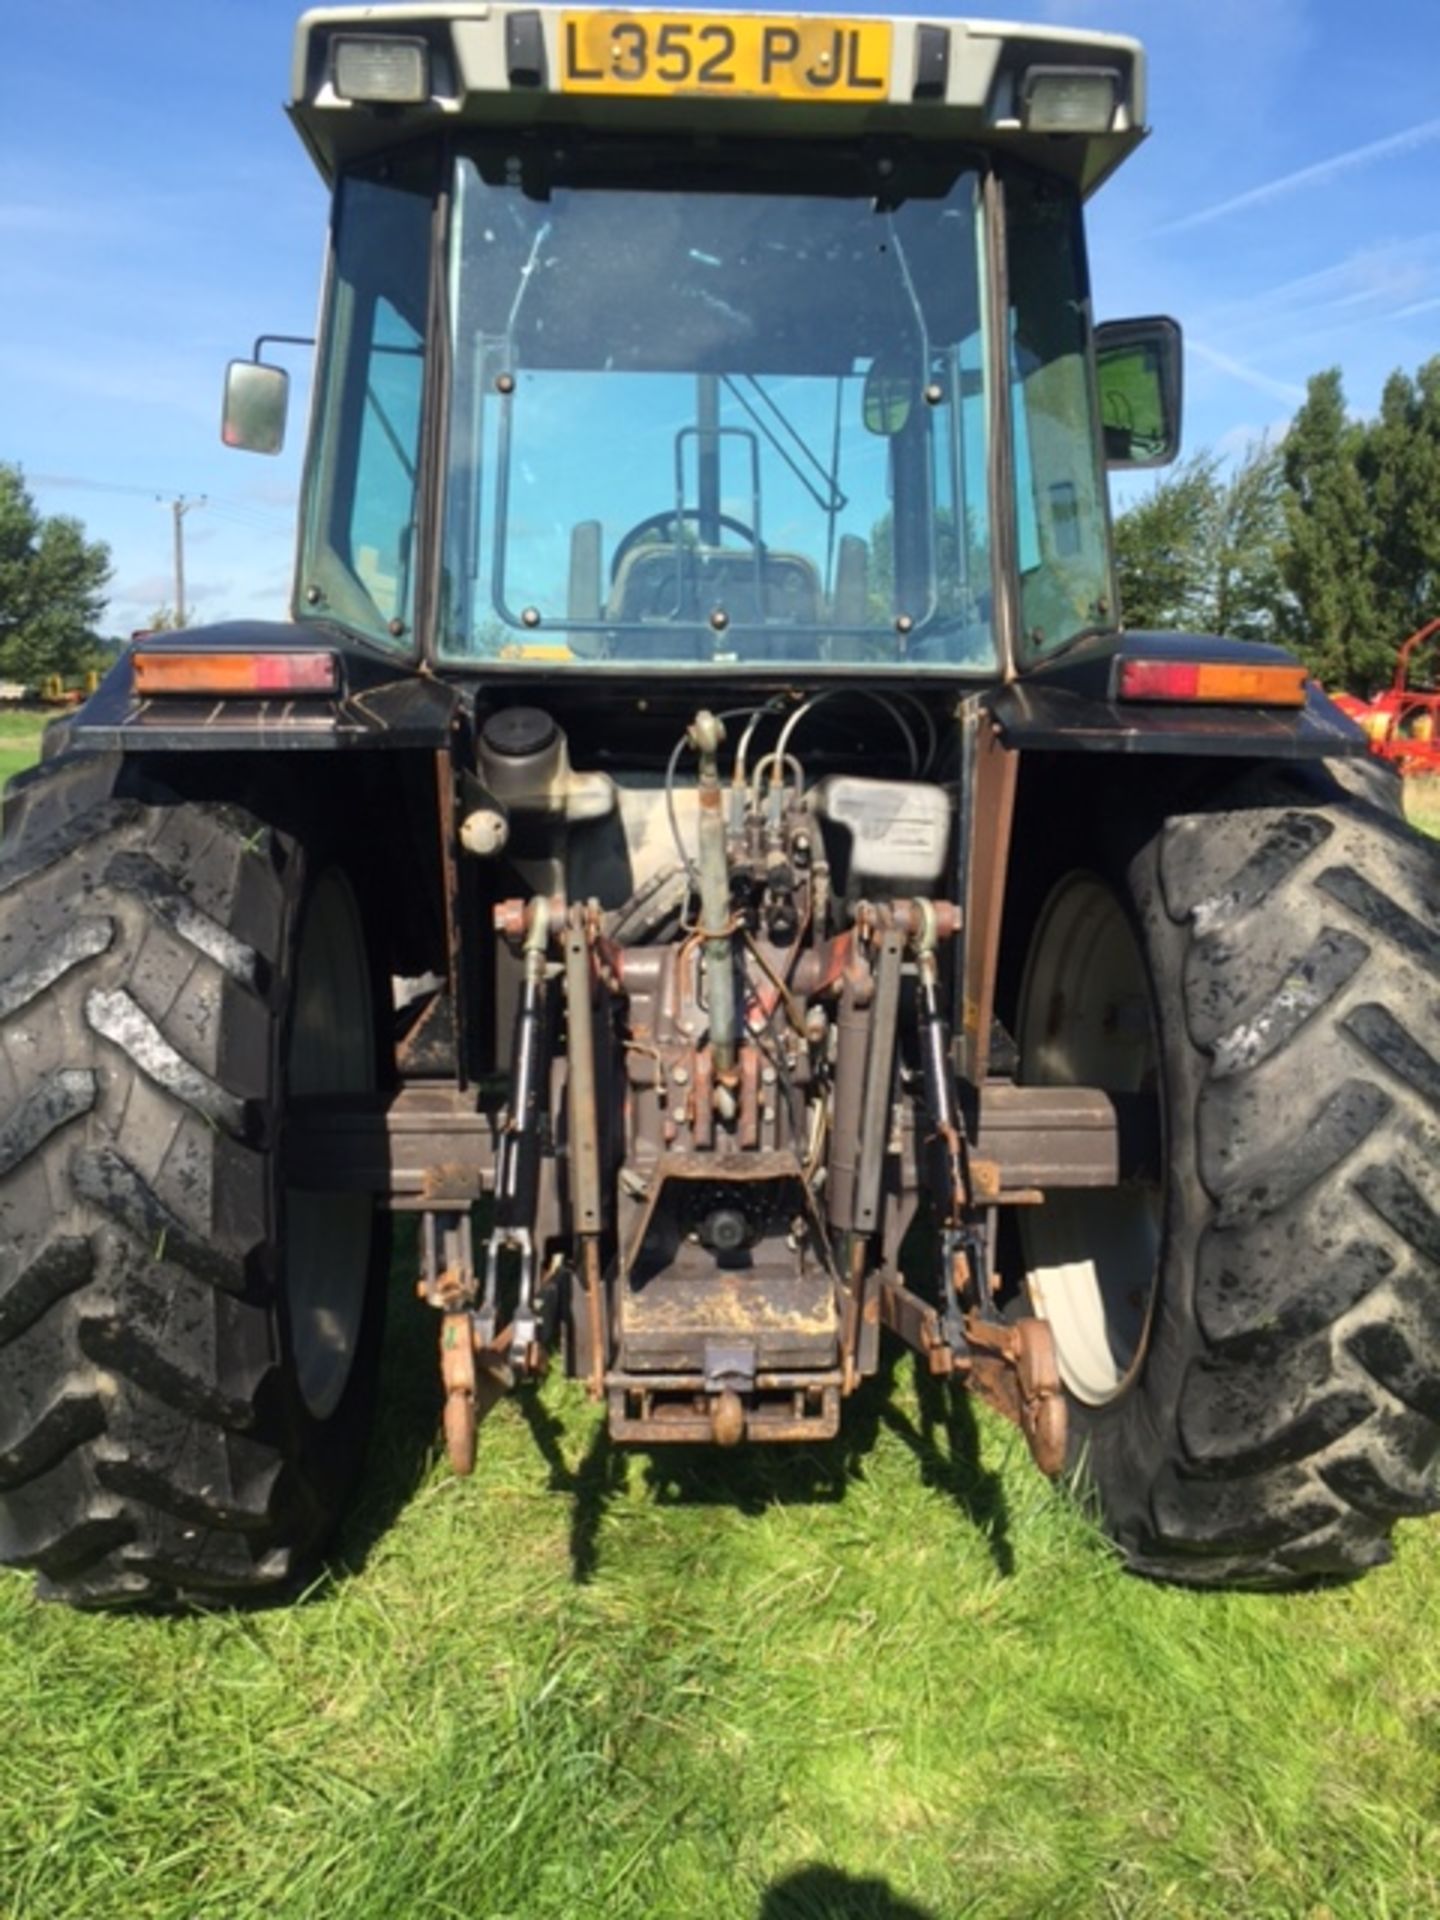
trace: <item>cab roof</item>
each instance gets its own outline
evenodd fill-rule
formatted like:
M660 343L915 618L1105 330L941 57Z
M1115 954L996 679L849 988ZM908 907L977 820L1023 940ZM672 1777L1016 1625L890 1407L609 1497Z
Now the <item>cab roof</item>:
M324 6L306 11L296 27L289 112L322 174L426 132L467 127L496 130L573 126L612 131L813 138L898 135L1009 151L1092 192L1145 136L1145 63L1142 45L1129 37L983 20L789 13L771 15L645 7L603 10L446 0L404 0L404 4ZM405 99L360 97L352 46L337 68L337 43L388 40L408 86ZM1036 103L1045 87L1063 86L1080 75L1094 106L1074 130L1052 132ZM702 86L685 81L703 68L727 81Z

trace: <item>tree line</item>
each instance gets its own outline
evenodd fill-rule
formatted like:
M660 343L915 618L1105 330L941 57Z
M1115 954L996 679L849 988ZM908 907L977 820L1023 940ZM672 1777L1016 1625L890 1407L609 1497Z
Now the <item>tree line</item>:
M1185 629L1280 643L1295 652L1327 688L1367 694L1389 680L1398 644L1428 618L1440 617L1440 362L1437 355L1411 376L1399 370L1388 379L1377 416L1363 422L1348 415L1339 369L1312 377L1304 403L1280 441L1255 443L1228 469L1214 453L1200 453L1166 476L1115 520L1116 550L1124 619L1130 628Z

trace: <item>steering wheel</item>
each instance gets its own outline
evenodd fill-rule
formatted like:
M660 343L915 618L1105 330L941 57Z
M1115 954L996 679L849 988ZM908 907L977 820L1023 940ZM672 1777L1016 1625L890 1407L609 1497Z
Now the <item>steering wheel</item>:
M623 561L629 553L651 535L686 521L698 521L708 516L720 527L741 537L754 547L763 561L765 553L764 546L753 529L734 517L724 514L705 516L699 508L686 507L678 509L671 508L644 518L629 529L617 544L610 567L610 581L612 586L618 578Z

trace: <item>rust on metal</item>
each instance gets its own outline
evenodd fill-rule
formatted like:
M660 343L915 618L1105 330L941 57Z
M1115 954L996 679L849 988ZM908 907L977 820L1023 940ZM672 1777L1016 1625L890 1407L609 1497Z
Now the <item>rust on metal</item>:
M1000 1197L1003 1185L1001 1168L995 1160L974 1154L967 1156L965 1163L970 1185L972 1202L983 1204L997 1201Z
M918 1354L933 1375L953 1377L1022 1430L1039 1470L1052 1478L1064 1469L1067 1441L1066 1407L1050 1327L1033 1316L1008 1323L990 1319L973 1309L964 1319L964 1349L957 1355L947 1341L937 1308L888 1275L877 1286L882 1323Z
M1153 1161L1160 1130L1153 1097L1113 1093L1098 1088L1022 1086L992 1081L981 1090L976 1155L994 1162L1000 1175L996 1199L1016 1188L1109 1187L1144 1174L1147 1161Z
M758 1049L751 1044L740 1048L739 1059L740 1089L738 1122L736 1134L737 1146L746 1151L758 1148L760 1133L759 1100L760 1070L761 1063Z
M418 1082L391 1096L295 1100L286 1118L286 1184L304 1189L371 1192L399 1211L477 1200L493 1187L496 1118L453 1082ZM977 1146L968 1163L975 1200L1033 1204L1045 1190L1107 1187L1143 1174L1156 1149L1153 1099L1081 1087L1025 1087L993 1081L981 1092ZM701 1091L710 1082L706 1051L695 1054L697 1147L709 1140ZM743 1168L710 1162L709 1177L745 1178ZM854 1150L841 1143L836 1150L842 1159Z
M725 1396L693 1391L668 1392L655 1386L612 1386L609 1395L609 1432L617 1442L642 1445L713 1444L716 1438L713 1402ZM745 1441L755 1444L786 1444L827 1441L838 1435L840 1418L840 1389L833 1377L820 1384L814 1375L790 1391L757 1391L741 1401Z
M1066 1407L1050 1327L1032 1316L1009 1323L986 1320L973 1310L965 1319L965 1338L970 1349L967 1382L986 1402L1021 1427L1037 1466L1048 1477L1056 1477L1064 1467L1067 1443Z
M458 1476L469 1476L474 1470L478 1421L476 1399L476 1367L471 1315L467 1312L450 1312L443 1316L440 1335L441 1372L444 1397L443 1425L448 1456L453 1470Z
M745 1436L747 1422L745 1406L736 1390L728 1388L712 1396L710 1411L711 1435L715 1444L723 1448L738 1446Z
M840 985L851 964L855 940L853 931L849 929L801 952L792 974L792 989L802 999L813 1000L824 996Z
M715 1129L715 1089L712 1053L708 1046L695 1050L693 1057L692 1080L694 1099L692 1133L696 1150L707 1151L713 1147Z
M513 898L495 903L492 912L492 923L497 934L508 941L518 943L526 939L538 914L543 912L546 920L547 935L558 935L568 917L567 903L561 895Z
M760 1333L781 1343L833 1341L837 1332L834 1290L828 1273L817 1264L811 1273L759 1278L718 1268L703 1269L697 1257L694 1276L682 1273L681 1279L689 1284L663 1286L639 1285L627 1295L622 1313L628 1343L661 1346L679 1336L713 1332L717 1337Z
M955 1358L942 1330L939 1314L936 1308L892 1277L883 1276L877 1287L878 1309L882 1323L921 1357L932 1374L943 1377L954 1371Z
M396 1066L400 1077L419 1076L453 1077L458 1056L454 999L448 987L433 994L396 1046Z
M876 903L862 902L856 918L870 936L898 933L911 941L928 933L941 943L954 938L963 922L960 909L949 901L924 899L903 899Z
M478 1197L475 1169L457 1162L449 1163L442 1162L426 1167L421 1174L419 1193L422 1201L427 1207L467 1205Z
M580 1282L585 1305L592 1359L587 1385L590 1397L598 1400L603 1394L603 1374L607 1347L606 1314L598 1241L588 1235L581 1249Z
M284 1146L287 1186L327 1191L370 1192L393 1209L404 1211L468 1205L492 1188L497 1144L495 1116L478 1108L475 1095L450 1082L411 1084L390 1097L354 1096L292 1101L286 1116Z

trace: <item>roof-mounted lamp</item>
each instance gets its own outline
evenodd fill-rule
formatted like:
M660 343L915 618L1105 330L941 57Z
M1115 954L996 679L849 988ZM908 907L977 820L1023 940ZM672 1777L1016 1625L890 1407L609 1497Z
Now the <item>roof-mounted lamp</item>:
M430 100L429 48L424 40L395 36L336 36L331 41L331 67L333 91L339 98L361 104L416 105Z
M1026 131L1042 134L1097 134L1110 132L1121 96L1121 75L1113 68L1038 66L1025 70L1020 90L1020 119Z

